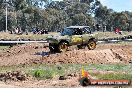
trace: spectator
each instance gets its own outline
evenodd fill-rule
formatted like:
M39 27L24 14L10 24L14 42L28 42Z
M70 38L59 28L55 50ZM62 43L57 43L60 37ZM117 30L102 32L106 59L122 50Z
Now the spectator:
M19 33L19 29L18 26L15 30L15 34L18 34Z
M115 29L115 33L118 34L122 34L120 28L116 27Z
M96 24L97 31L101 30L100 29L100 25L98 24Z
M40 33L41 35L45 33L45 30L43 29L39 31L41 32Z
M27 36L28 34L28 29L25 29L25 32Z
M104 25L103 28L103 32L107 31L106 30L106 25Z
M48 34L48 30L46 28L45 33L46 34Z
M34 35L35 34L38 34L39 30L39 29L34 27L32 31Z

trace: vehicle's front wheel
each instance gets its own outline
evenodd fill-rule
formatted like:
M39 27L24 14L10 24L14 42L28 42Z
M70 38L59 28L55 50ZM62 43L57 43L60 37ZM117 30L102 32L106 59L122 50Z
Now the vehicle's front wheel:
M59 52L58 51L58 45L55 45L49 44L49 48L51 53Z
M96 47L96 41L94 40L89 40L88 44L87 45L88 49L90 50L94 50Z
M67 42L60 42L58 48L60 52L64 52L68 50L68 46L69 47Z

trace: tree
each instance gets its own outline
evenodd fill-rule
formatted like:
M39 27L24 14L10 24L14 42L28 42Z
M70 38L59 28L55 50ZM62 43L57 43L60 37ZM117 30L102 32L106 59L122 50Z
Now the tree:
M91 17L86 15L82 13L78 14L75 14L73 18L73 25L79 25L77 26L81 25L79 26L87 25L91 26L92 24L92 18Z
M100 7L95 10L95 18L96 18L98 24L102 25L102 27L103 27L107 25L107 29L108 31L111 31L111 28L113 26L113 21L115 18L113 14L114 14L114 11L112 9L108 9L106 6L103 6L101 5L99 6ZM102 29L103 29L103 28ZM103 30L104 31L104 30Z

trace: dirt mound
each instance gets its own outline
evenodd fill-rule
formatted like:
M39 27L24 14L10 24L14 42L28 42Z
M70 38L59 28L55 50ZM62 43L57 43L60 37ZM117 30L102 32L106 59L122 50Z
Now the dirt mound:
M48 47L43 47L46 45L35 43L37 44L27 44L15 46L3 52L0 52L0 66L8 66L13 65L26 64L30 64L35 63L33 64L42 63L50 64L65 63L81 63L79 64L88 63L97 63L101 64L110 63L132 63L132 43L124 44L99 44L95 50L91 50L85 49L77 50L76 48L72 47L71 48L72 50L62 53L50 54L49 56L49 51Z
M59 63L78 63L82 64L87 63L98 63L102 64L111 63L130 63L132 59L132 54L129 53L132 51L132 47L131 49L127 50L129 49L112 49L96 50L91 50L89 51L85 50L87 51L83 50L75 50L64 53L63 53L56 55L52 55L43 59L43 62L52 64Z
M0 73L0 81L5 81L5 82L9 80L12 81L10 80L15 81L25 81L27 79L27 75L22 72L18 71L14 71L16 72L12 72Z
M17 82L13 81L7 83L9 84L7 85L3 83L0 83L0 87L3 88L84 88L84 87L81 86L79 81L80 77L80 73L77 72L77 73L68 74L63 76L52 78L54 79L39 80L29 80L21 82L15 81ZM90 86L90 85L85 88L112 88L113 88L112 86L108 87L110 86ZM96 78L91 78L94 79Z
M41 52L46 50L45 45L36 43L37 44L30 44L18 45L11 48L2 52L0 52L0 63L1 61L0 66L7 66L14 65L25 64L29 62L30 60L39 58L42 56L35 56L34 54L38 52Z
M0 56L6 56L9 57L7 56L19 55L24 53L28 53L26 52L31 53L33 52L31 51L35 52L35 50L45 48L45 45L43 44L36 43L32 44L27 44L14 46L11 48L7 50L3 53L4 54Z

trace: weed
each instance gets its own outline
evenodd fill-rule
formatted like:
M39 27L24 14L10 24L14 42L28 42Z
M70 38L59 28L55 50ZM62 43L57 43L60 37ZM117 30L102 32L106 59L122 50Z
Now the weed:
M34 77L41 79L48 79L53 78L53 74L50 70L46 70L38 69L34 71Z

